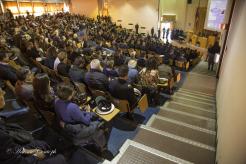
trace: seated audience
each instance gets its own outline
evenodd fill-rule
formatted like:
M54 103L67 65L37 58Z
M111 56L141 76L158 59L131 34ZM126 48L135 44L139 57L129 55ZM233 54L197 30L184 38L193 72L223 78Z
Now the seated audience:
M8 64L9 60L9 58L7 54L3 52L0 52L0 79L3 80L9 80L13 85L15 84L17 80L16 71Z
M104 91L107 91L108 89L108 85L109 81L107 76L103 74L101 64L100 66L100 61L97 59L93 59L90 64L90 71L86 73L85 77L85 81L88 87L92 88L93 89Z
M44 73L41 73L36 75L33 81L33 86L34 92L33 90L35 104L42 110L53 111L54 111L54 101L55 97L54 96L54 92L50 85L50 81L48 75Z
M143 89L148 96L148 99L152 105L155 101L156 101L158 96L160 96L156 93L158 92L158 88L157 84L159 83L159 72L158 72L156 60L153 58L151 58L147 61L146 68L143 68L140 72L140 83L143 87Z
M46 55L47 53L45 60L44 58L43 65L44 65L49 68L52 69L54 68L54 63L57 56L57 52L55 47L53 45L51 48L50 46L47 50Z
M141 68L145 67L146 63L146 54L142 52L137 60L137 66Z
M36 48L36 47L32 41L29 41L27 44L26 54L28 58L37 59L35 58L39 57L39 52Z
M116 78L114 77L118 77L118 74L116 70L114 70L114 61L112 60L108 60L106 63L106 65L103 70L103 73L108 77L111 79Z
M57 72L61 75L66 77L70 77L69 76L70 65L67 64L67 59L62 60L58 65L57 68Z
M88 112L90 109L88 107L82 110L81 109L78 105L70 101L73 97L75 92L73 86L62 83L58 85L57 90L58 99L55 100L55 111L59 120L65 123L64 130L68 132L72 137L74 144L79 145L87 144L90 143L94 143L102 149L104 149L106 145L106 140L104 135L102 131L98 127L100 122L98 121L93 121L93 113Z
M126 65L122 65L121 67L120 65L118 72L119 76L118 78L111 81L110 80L109 87L109 91L113 97L117 98L118 99L126 100L129 102L131 109L135 109L134 108L137 104L138 98L137 100L137 96L134 93L134 88L129 84L128 79L128 72L129 70L127 66Z
M54 62L54 64L53 68L56 72L57 70L57 68L60 62L64 60L67 60L67 56L66 52L61 51L57 56Z
M64 156L59 154L58 155L49 153L45 153L45 151L51 151L52 149L48 144L43 141L35 140L34 140L29 131L24 130L24 129L17 124L12 124L10 125L6 123L0 117L0 127L1 125L0 134L0 159L1 163L6 164L17 164L21 163L26 164L34 164L32 163L40 164L57 163L62 164L66 164L66 162ZM5 106L5 102L4 97L5 92L0 88L0 111ZM17 132L18 130L19 135L14 136ZM20 136L25 136L22 138L18 136Z
M163 64L162 64L158 66L158 70L160 78L167 78L168 79L174 76L173 73L172 69L169 65Z
M15 92L16 96L22 100L31 100L33 97L33 88L32 84L33 80L33 74L28 67L22 67L17 73L18 80L15 85Z
M129 69L128 74L128 80L130 84L134 84L138 82L139 74L138 70L136 69L137 63L137 61L133 59L131 59L130 61L129 59L128 66Z
M73 64L70 69L69 71L69 75L72 81L77 82L84 83L85 81L85 75L86 71L85 66L86 62L85 64L85 59L83 57L79 56L80 57L77 57L73 63Z

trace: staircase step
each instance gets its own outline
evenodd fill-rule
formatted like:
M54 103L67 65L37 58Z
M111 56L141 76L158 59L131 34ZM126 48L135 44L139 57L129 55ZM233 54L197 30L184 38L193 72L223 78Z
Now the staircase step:
M188 89L183 88L179 88L178 92L179 91L188 93L193 94L204 96L211 97L215 97L215 93L213 94L206 93L198 91L196 91Z
M189 105L195 106L209 110L215 110L215 105L213 104L206 103L198 101L196 101L184 98L178 97L180 98L176 97L172 97L171 100L173 100L175 102L183 103Z
M190 126L187 124L163 117L155 115L153 115L151 119L152 121L147 123L146 127L147 126L149 126L156 129L163 131L179 136L196 141L197 142L214 147L215 145L215 139L216 137L214 132L212 131L205 130L198 127Z
M111 161L110 162L108 161L103 162L103 164L113 163L124 164L143 164L143 163L147 164L151 163L158 164L174 164L178 163L191 164L191 162L186 161L170 155L160 151L144 145L131 140L127 140L123 145L120 150L120 153Z
M194 100L203 102L207 103L211 103L215 104L215 99L208 98L197 96L187 94L179 93L181 92L177 92L173 95L176 97L184 97L185 98Z
M215 100L215 96L210 96L198 94L185 91L179 90L175 93L178 93L192 96L203 98L214 100Z
M185 138L174 135L149 127L142 125L139 131L134 140L135 141L143 144L147 146L177 157L194 163L205 164L215 163L215 149L212 147L195 142L191 140L185 139Z
M175 102L173 101L169 101L171 102L167 102L165 106L170 109L174 109L180 111L185 112L196 115L206 117L211 119L215 119L216 117L216 113L206 110L202 110L200 109L187 106L183 105L185 104Z
M215 121L213 121L196 117L183 114L185 113L183 112L184 113L179 112L169 109L163 107L159 108L161 109L158 114L160 116L175 120L186 123L192 125L196 126L213 131L215 131Z

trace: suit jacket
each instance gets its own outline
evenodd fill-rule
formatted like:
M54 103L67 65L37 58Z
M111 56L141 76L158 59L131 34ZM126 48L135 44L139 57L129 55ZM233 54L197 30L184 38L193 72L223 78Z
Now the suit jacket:
M126 81L122 79L117 79L110 81L109 86L109 91L113 97L117 98L118 99L127 100L129 103L131 107L131 108L135 106L137 102L137 97L135 96L133 87Z
M59 63L57 67L57 70L60 75L67 77L69 77L69 74L70 66L64 63Z
M69 71L69 75L72 80L72 81L77 82L84 83L85 81L85 75L86 71L76 66L72 66Z
M172 70L170 66L165 64L160 64L162 65L158 66L159 76L162 78L170 78L168 77L172 76Z
M86 73L85 77L85 81L86 83L89 87L97 90L106 91L108 90L108 83L109 85L108 77L101 72L97 70L91 69L90 71Z
M48 58L50 57L46 58L43 62L43 65L47 66L48 68L53 69L54 67L55 58Z
M11 67L7 64L0 63L0 79L4 80L8 80L13 84L15 84L17 80L16 71Z

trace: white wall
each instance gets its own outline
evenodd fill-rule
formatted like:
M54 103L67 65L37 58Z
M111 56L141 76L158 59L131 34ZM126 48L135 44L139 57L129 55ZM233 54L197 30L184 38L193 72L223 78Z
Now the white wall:
M163 15L173 14L176 15L176 22L175 27L177 28L184 29L185 25L186 9L187 4L187 0L161 0L160 10L160 14Z
M95 18L97 16L98 12L98 1L96 0L71 0L70 8L70 12L73 13L78 14L85 15L89 17L93 17Z
M222 65L222 69L218 85L217 91L218 133L217 160L219 164L242 164L246 163L246 85L245 87L246 81L245 65L246 59L246 45L245 47L246 39L246 35L245 30L246 24L246 20L244 16L246 15L246 0L237 0L233 16L231 28L229 34L227 43L227 47L223 61Z
M142 32L149 32L152 27L155 27L155 32L156 32L158 21L158 0L110 0L111 4L109 7L109 13L113 20L114 21L121 20L123 21L119 24L122 24L123 27L136 29L134 28L135 24L138 23L140 27L141 26L147 27L146 28L146 30L143 30L139 29L141 33ZM133 23L134 25L133 26L129 26L128 23Z
M145 31L140 29L140 32L150 32L150 30L153 26L155 28L155 32L157 31L158 19L158 6L159 0L110 0L109 13L112 17L113 21L122 20L121 24L125 27L134 29L134 26L137 22L141 26L147 27ZM199 0L192 0L192 4L187 4L187 0L160 0L160 13L159 11L160 16L167 14L175 14L177 19L175 27L185 30L193 30L195 17L196 9ZM98 10L98 5L97 0L71 0L72 4L70 8L71 12L75 13L84 14L91 17L96 17ZM208 0L200 0L200 7L207 7ZM133 23L133 26L129 26L128 23Z

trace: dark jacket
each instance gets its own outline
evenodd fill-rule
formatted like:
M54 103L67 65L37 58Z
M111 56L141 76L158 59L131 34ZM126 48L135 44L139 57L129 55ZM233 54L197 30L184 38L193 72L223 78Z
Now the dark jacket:
M33 140L33 138L31 134L27 131L18 125L16 124L5 124L5 125L1 123L0 128L0 158L1 164L9 164L20 163L31 164L35 163L40 164L54 164L52 163L66 164L65 158L61 155L51 156L52 154L47 153L45 159L43 160L38 160L35 156L22 154L20 152L23 148L30 149L36 148L37 149L41 149L44 151L49 151L51 150L50 146L46 143L42 141L37 140Z
M69 75L72 80L72 81L77 82L83 83L85 80L85 75L86 71L76 66L72 66L69 71Z
M54 68L54 64L55 58L47 58L43 61L43 65L47 66L48 68L53 69Z
M86 73L85 77L85 81L88 86L89 87L93 89L104 91L107 91L108 89L108 83L109 85L108 77L101 72L97 70L91 69L90 71Z
M15 87L16 96L22 100L26 100L27 101L33 99L33 88L32 84L29 84L21 81L17 81Z
M103 72L106 76L111 78L118 77L118 74L116 70L108 68L105 67L103 70Z
M0 79L4 80L8 80L13 84L15 84L17 80L16 72L13 68L8 65L5 65L0 63Z
M60 75L67 77L69 77L69 74L70 66L64 63L59 63L57 67L57 70Z
M168 65L164 64L160 64L162 65L158 66L159 76L162 78L169 78L173 76L172 72L172 68Z
M135 96L133 87L126 81L122 79L117 79L110 81L109 86L109 91L113 97L118 98L116 99L126 100L128 101L131 107L131 108L135 106L137 102L137 97Z

